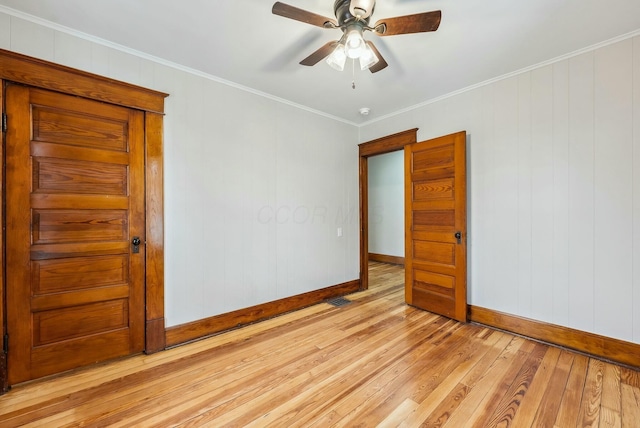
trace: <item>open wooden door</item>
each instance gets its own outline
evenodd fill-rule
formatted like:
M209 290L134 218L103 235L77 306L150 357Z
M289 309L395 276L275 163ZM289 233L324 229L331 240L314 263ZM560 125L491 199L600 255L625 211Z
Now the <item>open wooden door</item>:
M13 384L92 363L143 351L145 344L145 259L144 112L40 89L9 84L6 90L6 105L9 122L6 137L6 273L7 323L9 335L8 370L9 383Z
M405 297L408 304L464 322L467 320L466 277L466 131L405 146Z

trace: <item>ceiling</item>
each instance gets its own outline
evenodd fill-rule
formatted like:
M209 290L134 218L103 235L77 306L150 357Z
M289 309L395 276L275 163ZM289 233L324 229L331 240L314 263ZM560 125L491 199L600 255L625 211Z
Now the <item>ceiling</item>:
M442 10L441 26L436 32L382 37L366 32L365 39L373 41L390 66L375 74L346 66L343 72L334 71L323 61L310 68L297 63L327 42L340 38L340 30L319 28L271 14L273 0L0 0L2 5L161 59L175 63L355 124L367 122L468 87L640 30L640 1L636 0L410 0L378 0L371 22L384 18L435 10ZM282 0L290 5L333 18L333 0ZM358 110L363 107L371 108L369 116L361 116ZM351 87L354 76L356 88Z

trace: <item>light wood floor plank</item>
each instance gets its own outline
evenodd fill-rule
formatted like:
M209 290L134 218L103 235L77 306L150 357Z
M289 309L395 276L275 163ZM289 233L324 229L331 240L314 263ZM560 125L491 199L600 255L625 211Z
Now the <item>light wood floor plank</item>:
M516 376L493 414L488 426L496 426L507 427L512 426L515 415L521 410L520 407L523 400L529 389L532 379L536 374L541 362L545 355L549 350L547 346L540 344L536 345L524 363L520 371Z
M429 350L413 352L409 355L409 359L403 361L410 365L397 376L393 376L393 371L388 371L384 381L388 382L383 389L370 388L370 398L355 405L351 404L351 410L346 409L341 413L345 416L336 426L349 426L349 421L356 420L362 421L363 425L374 425L381 420L395 408L407 395L412 400L419 403L423 400L418 391L432 391L446 376L451 370L451 365L444 362L448 360L442 358L442 349L451 347L456 348L464 344L459 335L455 334L458 327L458 323L452 323L448 332L443 336L437 338ZM354 395L359 395L359 391L354 391Z
M599 423L601 427L621 427L622 422L621 411L621 388L620 369L617 365L605 364L603 380L602 397L601 404L600 419Z
M317 358L317 352L313 352L306 358L300 359L296 357L297 361L295 364L288 362L283 363L280 370L271 372L268 377L263 377L262 382L252 382L246 385L242 384L239 389L227 387L218 400L212 400L211 394L204 394L196 400L190 400L189 405L195 416L199 416L198 421L203 422L211 418L222 410L234 407L234 410L226 412L224 417L228 418L235 414L243 413L245 407L251 406L252 411L257 411L257 400L269 400L268 405L273 406L275 401L269 396L265 397L263 389L270 389L270 396L275 395L283 399L293 392L305 387L310 381L307 374L310 371L316 374L315 382L319 380L324 372L332 374L344 359L356 358L358 349L349 349L345 351L349 344L349 340L343 340L330 349L326 347L327 356L320 359ZM377 340L380 335L385 335L380 340L385 341L389 331L382 327L379 335L373 334L370 329L358 333L372 341ZM204 409L199 403L204 400L208 401L210 406L214 404L223 404L216 407L216 412L208 412L206 417L198 414ZM286 390L287 394L279 395L275 393L281 390ZM393 327L387 319L385 327ZM275 382L279 386L275 388L270 387ZM242 354L237 356L242 359ZM418 317L422 314L414 314ZM226 401L220 403L221 399ZM234 400L229 400L230 396Z
M351 405L352 410L346 414L336 426L341 427L346 427L350 426L350 421L357 420L364 426L374 426L401 403L406 394L402 392L402 388L397 386L397 382L402 378L407 379L406 385L416 388L431 391L439 385L441 385L443 379L448 378L446 374L450 372L450 368L446 366L442 366L438 368L431 366L426 371L424 361L417 360L410 368L404 372L402 377L392 378L393 371L388 372L387 380L390 381L384 387L377 390L371 389L370 393L371 397L367 400L356 405ZM418 402L419 397L412 394L410 400ZM428 372L433 374L433 378L427 378L424 373ZM360 394L356 390L354 394Z
M347 296L352 303L338 307L324 303L152 355L138 355L19 385L0 399L0 427L24 426L193 427L211 426L270 427L434 427L543 426L618 426L635 428L640 418L640 373L634 369L614 365L481 326L460 323L404 305L404 272L401 267L371 262L370 289Z
M371 347L375 348L378 343L384 343L388 338L389 333L394 330L385 328L390 327L387 320L385 324L371 327L358 334L360 335L343 341L334 345L332 349L326 348L325 353L332 353L321 359L310 360L310 362L316 364L321 364L317 367L313 367L302 370L297 370L289 371L286 376L294 379L284 385L280 382L272 382L273 374L270 374L265 380L268 384L277 383L276 387L287 391L287 398L292 386L291 382L298 382L296 388L303 389L310 383L319 384L325 377L335 374L335 370L346 363L345 361L357 360L358 353L367 348L359 349L351 346L350 340L357 340L359 336L362 341L366 340L371 343ZM240 405L252 406L252 411L256 411L257 400L262 400L269 399L269 406L275 406L276 401L285 397L284 395L275 399L268 397L261 397L258 395L251 400ZM202 422L216 417L216 412L208 412L210 413L199 415L198 420ZM241 406L239 409L229 411L224 417L229 418L235 415L242 415L244 410ZM276 391L272 390L270 396L277 396ZM380 330L377 334L372 332L377 328ZM317 377L313 378L308 373L314 374ZM299 373L300 378L293 378ZM241 398L246 398L246 394ZM415 314L421 317L421 314ZM398 316L398 320L402 319Z
M473 395L471 393L479 380L484 376L499 354L508 344L512 337L494 331L494 336L498 339L482 357L478 362L451 391L442 401L423 423L426 426L443 426L447 425L451 418L457 415L460 420L464 415L464 410L471 410L477 408L477 403L472 404ZM406 421L402 426L408 426L413 418L413 414L409 414Z
M531 352L536 345L523 339L520 346L510 360L503 362L507 365L500 370L493 370L493 378L486 382L486 390L480 389L478 391L486 393L473 413L466 421L459 421L475 427L484 427L488 426L494 414L501 410L499 407L505 398L505 396L528 360ZM496 365L491 367L495 369Z
M410 399L406 399L393 411L381 422L376 426L379 428L394 428L399 426L406 417L407 414L414 412L418 405L419 404Z
M500 354L495 359L491 358L491 364L486 371L477 379L472 379L464 384L471 389L470 393L465 397L464 405L459 407L450 417L449 419L443 426L454 428L464 426L481 426L482 420L490 415L486 414L493 408L495 401L501 397L498 389L505 373L511 367L512 372L519 370L526 357L526 353L519 351L526 342L525 340L517 337L508 336L508 341L501 350Z
M320 412L308 408L304 415L291 424L292 427L303 426L323 426L329 420L335 424L339 418L345 416L355 409L363 405L378 392L385 394L389 392L393 393L395 389L388 384L412 369L418 361L415 354L428 355L429 350L435 349L433 342L437 336L432 335L431 332L421 329L421 332L416 335L422 343L417 342L413 352L408 353L404 352L396 353L393 360L389 360L387 364L379 366L364 379L362 383L352 388L344 388L338 391L327 391L327 396L323 405L319 407ZM446 331L441 325L438 318L434 318L434 332L442 333ZM363 396L368 398L363 401Z
M545 391L541 398L537 413L531 425L539 427L553 427L558 415L562 399L567 386L568 379L575 356L574 354L563 350L554 369Z
M543 359L531 378L531 382L523 392L519 407L514 413L511 425L515 427L524 426L533 426L533 422L550 383L551 377L555 371L562 350L555 348L549 348L544 355Z
M624 383L621 386L621 393L622 401L621 406L622 410L621 414L622 420L622 427L632 427L640 422L640 389L634 387Z
M410 352L404 351L398 354L399 358L385 368L376 376L371 378L356 388L338 396L339 400L321 415L309 426L314 427L322 427L329 423L336 425L344 424L349 418L345 419L350 413L359 411L373 399L379 397L378 393L382 393L385 406L396 408L408 393L404 393L398 390L417 381L415 374L419 369L424 359L428 359L432 353L437 351L437 343L452 330L456 328L456 323L439 318L434 320L434 324L439 326L434 330L421 330L417 335L421 340Z
M584 391L589 361L589 358L579 355L575 355L569 376L554 426L560 428L577 426L580 409L580 404Z
M297 419L309 414L316 409L331 403L345 394L351 388L365 381L370 376L397 359L398 355L394 350L400 342L410 341L420 327L419 322L401 334L392 334L392 330L388 330L376 340L372 337L363 341L357 349L353 348L342 354L335 367L329 367L322 379L315 373L311 373L314 377L313 386L297 392L272 410L268 415L256 421L255 426L266 426L270 423L288 425ZM265 411L279 404L268 398L260 403ZM240 419L233 422L245 426L250 422ZM260 407L251 402L252 412L259 411ZM289 394L291 390L287 385L279 386ZM246 414L246 409L239 409L240 413ZM224 420L215 420L220 424Z
M631 369L626 367L621 367L621 382L640 389L640 371Z
M586 427L598 427L599 425L602 396L602 388L605 366L604 362L597 360L590 360L585 386L580 405L580 412L578 418L578 425Z
M192 394L210 383L210 372L217 370L222 371L232 363L240 372L229 371L226 377L222 377L216 382L221 385L226 385L227 381L233 381L238 382L257 371L261 371L267 354L271 358L279 356L293 349L295 351L287 356L291 359L300 358L298 353L309 352L315 353L314 337L301 342L298 340L305 336L293 331L280 337L284 344L274 351L267 346L265 355L265 344L277 339L271 336L270 340L258 341L255 345L253 340L246 340L240 345L233 348L225 347L217 348L218 358L212 362L210 356L206 353L194 355L187 361L180 360L168 367L170 372L160 379L158 372L153 372L148 375L152 380L144 383L134 382L134 387L127 389L119 388L117 396L113 396L108 393L102 396L101 407L110 408L112 413L116 413L121 417L126 414L131 398L142 395L146 397L144 408L137 410L153 409L155 402L163 400L167 395L180 394L183 389L188 389ZM92 413L96 411L95 406L85 405L73 409L74 414L81 414L90 421L90 416L84 412ZM92 421L112 424L116 421L105 416L106 418ZM158 382L162 382L162 386L158 386ZM238 358L239 353L243 358ZM204 365L208 370L203 370ZM157 406L155 408L163 409ZM253 384L252 380L248 381Z
M470 347L461 347L452 356L452 369L432 391L422 399L417 408L406 417L402 424L404 426L414 426L418 425L427 426L442 424L447 420L449 415L465 398L470 388L461 383L473 376L478 365L483 361L503 335L496 334L484 340L482 344L477 343Z
M125 377L133 375L142 370L148 370L168 362L174 361L185 356L191 356L201 351L228 344L237 343L264 331L268 331L273 328L295 322L299 322L318 313L322 313L333 308L328 305L318 305L313 307L261 323L248 326L243 329L233 331L185 346L149 356L142 355L102 364L49 378L51 382L41 380L23 384L13 388L13 392L1 398L3 412L9 413L13 410L22 409L22 413L29 406L39 410L43 408L42 397L49 395L54 398L47 402L47 406L52 406L55 401L65 400L68 406L73 406L68 395L78 391L83 391L99 384L108 384L108 382L117 382ZM90 376L83 376L84 371L91 371ZM22 394L15 394L15 390L24 390ZM84 395L79 399L83 400L88 398Z

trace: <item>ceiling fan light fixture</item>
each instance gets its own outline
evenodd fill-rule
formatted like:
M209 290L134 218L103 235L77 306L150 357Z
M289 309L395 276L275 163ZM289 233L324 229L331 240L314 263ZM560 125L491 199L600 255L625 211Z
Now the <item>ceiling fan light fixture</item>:
M369 68L379 62L379 59L375 53L370 47L369 45L365 44L363 51L359 58L361 70L365 70Z
M327 17L277 1L272 5L272 14L287 18L326 29L339 29L343 32L340 40L328 42L300 62L303 66L312 66L326 58L326 62L336 70L344 70L346 58L360 59L361 69L368 69L372 73L376 73L388 66L386 60L372 43L364 40L363 35L364 31L371 31L380 36L391 36L405 34L432 32L438 30L443 13L439 10L395 17L379 20L372 26L368 25L374 12L376 0L335 0L333 8L335 19Z
M362 36L362 30L358 27L348 30L345 45L345 49L346 55L350 58L354 59L360 57L364 50L366 45Z
M345 46L340 43L336 47L332 53L326 58L326 63L334 69L338 71L343 71L345 64L347 56L345 52Z

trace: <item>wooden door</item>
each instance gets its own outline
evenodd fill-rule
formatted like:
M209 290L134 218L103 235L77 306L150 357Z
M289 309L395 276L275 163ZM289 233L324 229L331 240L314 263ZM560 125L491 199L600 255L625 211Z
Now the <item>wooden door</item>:
M104 360L139 352L144 349L144 236L145 228L144 195L144 112L48 91L9 84L5 92L8 127L6 138L6 230L7 328L9 336L8 369L9 384L13 384ZM141 241L136 254L130 241L137 236Z
M466 285L466 132L461 132L405 146L405 297L408 304L464 322L467 318Z

